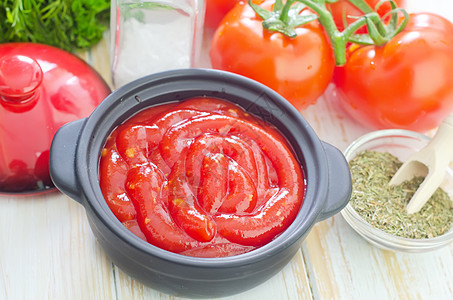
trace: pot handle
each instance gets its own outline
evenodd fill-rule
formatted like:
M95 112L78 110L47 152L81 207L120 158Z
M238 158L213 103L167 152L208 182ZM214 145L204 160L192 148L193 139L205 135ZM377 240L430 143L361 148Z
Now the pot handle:
M52 141L49 157L49 169L51 178L54 184L59 190L78 202L81 203L80 189L79 189L75 174L75 158L79 135L85 123L86 119L81 119L63 125L56 133Z
M351 175L348 163L342 152L335 147L325 142L322 142L326 154L328 165L328 169L329 185L328 194L324 209L318 217L319 221L324 220L334 215L343 209L347 204L349 202L352 191Z

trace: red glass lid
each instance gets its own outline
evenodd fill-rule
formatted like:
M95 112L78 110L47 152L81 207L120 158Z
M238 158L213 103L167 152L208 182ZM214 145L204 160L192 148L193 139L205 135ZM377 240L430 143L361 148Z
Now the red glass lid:
M0 194L34 194L46 192L54 189L48 170L49 151L53 136L60 127L68 122L87 117L104 98L111 92L109 87L99 74L86 63L75 55L54 47L33 43L9 43L0 45Z

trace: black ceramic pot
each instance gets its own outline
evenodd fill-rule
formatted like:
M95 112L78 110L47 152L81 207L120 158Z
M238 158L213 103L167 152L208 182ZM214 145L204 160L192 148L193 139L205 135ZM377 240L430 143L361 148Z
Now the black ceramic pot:
M314 224L339 212L348 202L351 192L350 172L345 158L338 149L320 140L299 112L282 97L263 85L241 76L217 70L186 69L159 73L137 80L117 90L107 97L88 118L72 122L62 127L55 136L50 150L50 173L55 186L63 192L83 205L86 211L91 228L98 241L112 261L124 271L151 287L169 294L188 297L215 297L231 295L254 287L265 281L281 270L293 257ZM109 209L100 190L98 176L98 164L101 151L107 138L115 127L139 111L157 104L204 95L224 99L237 104L249 112L275 125L286 137L291 144L303 168L306 180L306 190L304 202L298 215L290 227L269 244L248 253L224 258L199 258L184 256L166 251L149 244L134 235L120 223Z

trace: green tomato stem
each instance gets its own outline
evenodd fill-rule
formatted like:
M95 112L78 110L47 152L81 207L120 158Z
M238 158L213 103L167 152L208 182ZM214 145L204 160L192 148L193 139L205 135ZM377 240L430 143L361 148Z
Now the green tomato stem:
M304 4L315 12L318 16L319 21L324 28L327 35L329 37L334 54L335 62L337 66L343 66L346 62L346 45L351 35L361 27L371 22L373 25L375 30L369 33L371 38L372 38L376 45L381 45L389 40L385 38L388 34L387 30L376 12L363 0L347 0L352 4L358 8L368 16L362 17L345 28L343 32L340 32L337 27L331 13L327 8L325 4L325 0L295 0Z
M289 22L289 11L292 5L295 1L296 0L288 0L283 7L282 12L281 10L280 20L286 24Z
M379 15L363 0L347 0L365 14L349 25L341 32L338 29L331 13L325 3L333 3L333 0L287 0L284 5L282 0L276 0L273 11L270 12L249 0L249 4L255 11L260 16L264 19L263 24L264 28L271 30L278 31L292 38L296 36L295 27L312 21L317 18L323 27L330 41L333 50L335 62L337 66L343 66L346 62L346 44L351 41L358 42L362 44L373 44L379 46L383 45L396 34L402 30L407 22L407 13L403 10L405 14L405 21L398 27L396 21L392 20L390 27L386 26ZM296 1L301 3L312 10L315 14L301 20L300 16L294 17L300 12L301 4L297 7L292 7ZM392 18L397 18L398 11L395 3L390 0L392 8ZM368 34L354 34L358 29L366 25L368 28Z
M379 15L375 14L374 13L374 9L370 7L368 3L362 0L348 0L349 2L355 6L365 14L371 14L370 18L373 23L375 24L378 31L382 36L386 36L387 35L387 31L384 25L380 20Z
M374 11L365 1L361 0L348 0L348 2L349 2L355 6L365 14L374 12Z
M323 0L321 4L315 1L309 0L297 0L313 10L319 17L319 21L324 28L330 40L333 49L335 61L336 65L341 66L346 63L346 47L347 39L344 34L337 29L335 22L332 15L325 5Z

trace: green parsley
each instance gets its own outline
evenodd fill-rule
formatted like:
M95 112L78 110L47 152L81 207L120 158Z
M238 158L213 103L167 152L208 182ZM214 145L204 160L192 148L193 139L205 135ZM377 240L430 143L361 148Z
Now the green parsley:
M110 4L110 0L0 0L0 43L11 42L31 42L47 44L69 51L84 50L88 49L102 39L103 33L106 29L109 21Z

